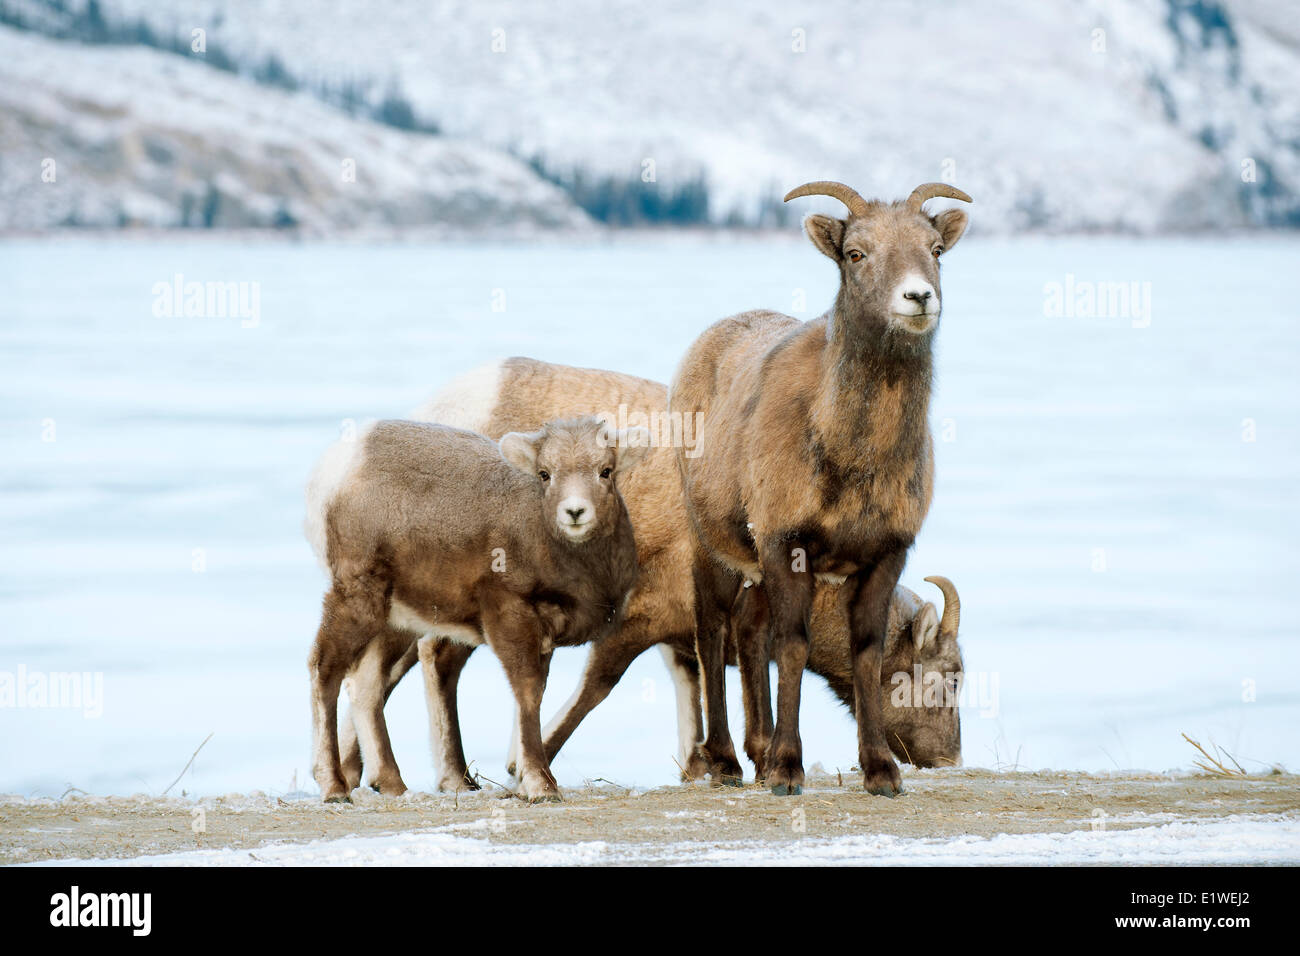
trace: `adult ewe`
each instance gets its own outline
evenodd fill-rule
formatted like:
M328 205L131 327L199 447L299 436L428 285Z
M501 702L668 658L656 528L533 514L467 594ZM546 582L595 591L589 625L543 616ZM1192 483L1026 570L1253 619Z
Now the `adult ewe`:
M901 792L901 777L884 737L880 683L889 604L910 547L931 504L934 454L928 421L934 339L941 310L939 258L961 238L969 220L960 208L929 216L922 205L933 196L971 201L965 193L939 182L922 185L902 202L867 201L842 183L814 182L795 189L784 198L828 194L849 207L847 219L810 215L804 225L811 242L840 269L840 289L828 313L807 323L779 313L755 311L722 320L705 331L686 352L670 388L670 412L701 415L701 455L677 455L697 550L695 569L697 644L706 686L722 683L729 604L741 579L764 584L769 604L772 654L778 665L777 720L766 763L767 781L776 794L800 793L804 778L798 723L800 684L807 657L815 578L843 581L849 605L855 714L865 789L889 797Z

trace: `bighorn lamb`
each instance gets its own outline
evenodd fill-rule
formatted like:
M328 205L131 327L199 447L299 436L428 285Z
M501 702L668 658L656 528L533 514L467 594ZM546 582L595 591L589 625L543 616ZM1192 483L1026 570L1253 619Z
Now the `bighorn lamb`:
M695 649L690 544L678 470L665 438L662 418L667 408L667 388L662 384L619 373L572 367L514 357L470 371L453 380L411 417L473 429L494 437L515 430L530 430L546 419L588 413L632 424L650 424L653 447L639 467L619 483L635 530L640 570L626 616L617 631L590 647L581 685L545 729L545 754L552 760L585 716L607 696L636 657L658 643L675 682L682 777L696 780L707 773L741 775L729 736L724 739L728 765L705 750ZM935 672L960 675L955 592L947 593L942 628L932 626L939 617L933 606L900 586L886 646L892 673ZM899 757L921 767L960 764L960 732L956 707L887 708L887 740ZM824 676L836 694L852 708L852 685L845 612L836 605L837 587L819 585L809 667ZM396 666L366 656L346 682L355 708L372 710L374 698L386 699L401 676L417 661L415 646ZM745 712L768 717L747 721L745 747L761 778L771 724L767 669L748 665L762 685L753 695L746 681ZM434 639L421 642L419 653L427 686L438 696L449 680L457 648ZM343 722L343 769L350 788L361 784L362 755L352 722ZM464 766L463 758L450 751L436 713L431 730L441 765ZM438 785L449 790L474 784L442 772ZM882 678L882 700L888 701L892 684Z
M595 640L618 624L637 573L634 533L616 482L645 453L649 434L627 431L616 434L591 417L545 424L537 432L505 434L498 443L474 433L429 423L386 421L373 425L353 442L341 441L325 456L309 487L309 532L332 577L310 659L314 742L314 773L326 802L349 800L339 756L336 711L341 680L364 657L378 658L380 672L391 668L419 635L432 633L450 641L449 656L462 664L475 647L486 642L499 657L515 696L521 747L521 789L529 799L559 798L542 745L539 709L552 647ZM382 716L383 696L352 712L368 754L379 762L375 780L384 791L404 791ZM466 776L454 693L429 702L460 762L443 771Z
M933 448L928 422L933 340L940 316L939 256L958 242L967 225L967 213L957 208L930 217L923 210L924 201L939 196L971 201L965 193L941 183L922 184L902 203L868 202L844 184L814 181L785 196L830 195L849 207L847 220L812 214L804 221L808 237L840 270L840 288L828 313L807 323L778 313L755 311L722 320L705 331L686 352L670 387L670 413L703 417L700 430L706 453L691 458L678 451L691 527L699 546L695 568L697 645L706 686L721 688L729 604L740 580L764 584L770 609L771 652L778 666L777 718L766 764L768 783L776 794L799 793L803 786L802 748L798 730L800 683L807 659L815 576L841 581L849 613L855 712L864 785L870 793L893 796L901 791L901 778L885 739L880 687L888 608L909 550L929 508L933 483Z

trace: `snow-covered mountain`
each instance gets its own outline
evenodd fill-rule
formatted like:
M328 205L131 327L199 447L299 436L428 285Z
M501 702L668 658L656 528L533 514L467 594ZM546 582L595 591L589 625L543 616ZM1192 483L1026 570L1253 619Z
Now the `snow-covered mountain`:
M119 226L248 228L293 227L311 234L363 229L441 228L500 232L589 227L590 219L557 187L542 180L523 163L499 151L457 139L420 135L349 117L303 93L291 94L144 47L86 47L0 27L0 231L37 230L60 226L115 227Z
M841 178L865 192L897 197L924 179L948 179L977 197L980 228L1147 231L1300 225L1300 43L1290 0L1008 0L851 3L844 0L810 0L799 5L621 0L568 0L563 5L477 0L319 0L308 5L259 0L98 0L105 18L146 24L156 36L184 38L203 30L209 54L251 70L270 62L305 88L317 89L365 80L371 97L399 88L420 118L454 135L528 158L600 216L590 188L671 194L705 183L709 219L752 223L794 218L778 201L785 188L810 179ZM84 7L90 0L5 0L32 15Z

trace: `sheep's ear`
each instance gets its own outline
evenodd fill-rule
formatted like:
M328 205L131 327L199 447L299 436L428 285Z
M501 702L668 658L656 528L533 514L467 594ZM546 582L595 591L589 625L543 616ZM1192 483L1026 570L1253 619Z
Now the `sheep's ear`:
M614 435L616 443L616 469L621 472L631 469L644 459L651 446L651 434L649 430L643 427L630 427L617 431Z
M933 645L938 635L939 617L934 603L926 602L913 618L912 625L912 634L915 651L919 653L928 645Z
M969 220L965 210L958 208L954 208L945 211L931 219L935 229L940 233L945 252L956 245L966 230Z
M529 433L511 432L502 436L498 443L501 454L509 464L523 472L530 474L535 473L538 445L542 437L542 432Z
M842 245L845 229L844 221L820 214L808 215L804 222L804 230L820 252L838 263L842 257Z

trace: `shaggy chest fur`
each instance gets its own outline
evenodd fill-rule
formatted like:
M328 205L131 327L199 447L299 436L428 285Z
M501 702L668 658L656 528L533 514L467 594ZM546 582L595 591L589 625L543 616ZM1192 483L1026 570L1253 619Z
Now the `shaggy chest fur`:
M623 520L616 531L599 540L573 545L564 542L538 543L528 550L516 540L486 541L477 551L485 557L476 561L454 560L444 551L425 549L417 562L409 551L392 563L397 570L392 597L429 625L456 625L481 633L485 610L522 599L528 606L542 637L552 645L570 646L598 639L619 622L637 575L635 546L630 525Z
M809 450L813 477L821 507L801 521L825 541L828 552L847 558L876 550L877 546L894 542L909 544L919 532L930 503L932 487L929 471L923 458L902 462L890 461L879 467L859 461L838 459L815 440Z
M555 565L562 573L540 577L527 596L548 634L556 645L566 646L580 644L600 639L620 622L636 579L637 567L635 548L630 529L625 525L607 540L582 546L581 558L574 562L560 557Z
M849 574L872 562L878 554L910 545L919 531L929 507L933 483L932 447L928 424L929 369L927 360L898 368L856 367L846 362L820 371L821 385L800 408L776 400L776 392L762 392L752 446L756 450L746 495L747 524L764 533L801 540L815 572Z

